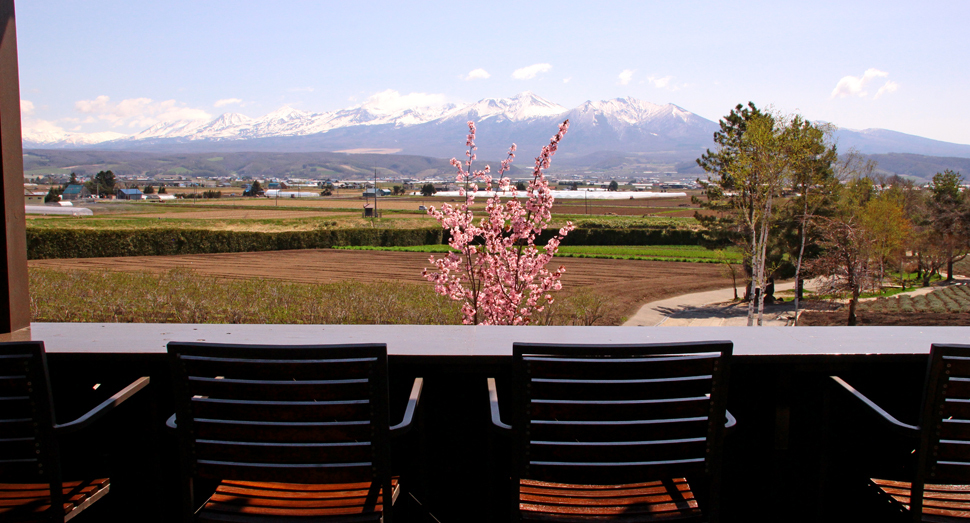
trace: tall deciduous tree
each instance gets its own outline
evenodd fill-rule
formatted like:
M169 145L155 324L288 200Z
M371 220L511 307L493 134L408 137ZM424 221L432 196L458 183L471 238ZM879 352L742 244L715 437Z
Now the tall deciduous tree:
M776 227L777 203L783 191L791 186L796 177L822 168L833 159L824 140L824 132L799 116L785 117L760 111L752 102L746 107L739 105L721 122L721 130L713 136L718 147L714 152L707 151L697 163L709 173L708 180L703 181L708 199L702 206L719 212L719 216L709 217L699 216L700 221L717 235L728 238L741 246L749 264L750 283L748 295L757 297L757 325L763 324L764 297L768 279L779 257L769 256L779 237ZM748 325L754 325L755 300L749 300Z
M970 207L966 196L961 193L960 186L963 179L959 173L949 170L934 175L931 187L931 198L929 202L930 219L945 260L947 273L947 281L953 281L953 263L963 259L970 250Z

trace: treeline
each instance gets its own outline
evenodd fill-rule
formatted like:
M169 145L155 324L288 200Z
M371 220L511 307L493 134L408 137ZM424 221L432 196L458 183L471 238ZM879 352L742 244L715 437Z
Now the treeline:
M440 228L397 229L328 229L309 231L268 232L222 231L199 229L158 228L128 230L112 229L104 230L27 228L27 259L80 258L196 254L330 248L337 246L407 246L445 244L449 236ZM562 245L697 245L701 240L700 233L691 230L607 229L576 229L568 235ZM555 235L556 230L546 230L540 237L540 244Z

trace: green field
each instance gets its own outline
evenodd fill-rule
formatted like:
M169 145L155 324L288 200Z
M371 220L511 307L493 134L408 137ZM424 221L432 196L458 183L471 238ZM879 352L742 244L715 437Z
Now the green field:
M670 261L704 263L741 263L741 253L736 249L726 249L719 251L710 250L699 246L561 246L556 256L565 257L616 259L633 259L659 261ZM448 252L452 250L448 245L426 245L425 246L391 247L351 246L336 248L362 250L378 250L412 252L441 253Z

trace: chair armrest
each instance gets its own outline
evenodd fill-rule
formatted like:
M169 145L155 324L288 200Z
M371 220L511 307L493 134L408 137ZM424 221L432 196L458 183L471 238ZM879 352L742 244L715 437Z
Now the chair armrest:
M864 395L838 376L830 376L836 385L835 389L847 392L847 396L855 401L856 404L864 406L868 412L875 414L877 418L891 430L899 435L911 438L918 438L920 434L920 427L904 423L898 420Z
M73 421L67 423L54 425L56 434L70 434L86 428L131 397L149 384L150 378L146 376L138 379L85 414Z
M501 429L503 433L511 431L512 427L509 425L502 422L499 407L498 397L496 383L494 378L487 378L491 417L491 421L496 428Z
M734 432L737 424L736 418L727 410L725 410L725 414L726 420L724 428L725 428L725 436L729 435Z
M417 377L414 381L406 409L402 421L395 425L390 427L390 434L395 437L407 433L410 429L413 416L419 402L423 388L423 378Z
M176 416L177 416L174 412L166 421L166 427L171 430L177 430L177 425Z

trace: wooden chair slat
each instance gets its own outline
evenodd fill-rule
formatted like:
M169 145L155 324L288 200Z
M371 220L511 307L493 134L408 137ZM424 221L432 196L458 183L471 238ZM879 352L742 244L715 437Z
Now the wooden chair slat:
M659 358L599 358L595 357L581 358L524 358L528 374L534 378L568 378L582 376L586 379L607 379L611 380L632 379L651 379L711 375L717 356L705 355L688 355L690 356Z
M200 519L204 520L227 515L238 515L241 521L262 521L251 517L281 518L314 516L327 518L329 522L333 516L352 515L379 517L384 505L383 489L379 485L369 482L319 485L311 484L268 483L243 482L227 480L220 483L215 492L199 513ZM397 478L391 478L392 504L400 491ZM337 517L336 521L345 521Z
M530 439L535 440L602 442L607 441L638 441L662 439L680 439L706 436L708 428L708 420L706 416L698 419L689 418L661 423L644 422L627 424L565 423L539 423L533 422L530 426Z
M268 401L258 402L242 400L227 401L215 398L192 398L193 415L200 418L251 421L279 421L290 422L323 420L338 421L367 421L370 417L370 403L366 400L356 400L340 402L320 402L308 401L302 402Z
M530 459L536 461L589 462L613 462L634 461L647 462L684 459L705 459L706 439L702 437L684 441L675 440L667 443L651 442L651 444L629 445L592 445L588 443L562 444L570 442L558 442L551 444L532 442L530 449Z
M314 400L321 401L350 400L364 399L368 397L369 387L367 380L353 379L340 382L336 380L321 380L317 383L308 381L267 381L197 378L191 378L189 382L189 394L224 399L253 400L310 401Z
M33 516L40 519L50 506L50 485L46 483L0 483L0 520L7 521L9 517L14 521ZM62 490L64 498L63 513L67 514L86 501L95 496L103 495L109 488L110 484L107 478L85 481L71 481L62 483Z
M200 439L230 441L296 443L312 443L369 441L373 432L368 422L333 422L303 423L299 425L281 425L264 422L234 423L230 422L213 422L195 418L194 423L196 435Z
M197 440L196 445L196 458L202 460L245 462L288 463L330 463L370 461L373 457L369 442L351 442L344 444L313 444L303 442L285 445L273 444L251 444L206 440Z
M659 400L633 400L621 403L595 400L582 403L548 400L533 400L531 404L531 419L536 420L644 420L694 417L707 415L711 407L710 398L703 396L689 398L675 398Z
M196 465L197 476L213 479L240 479L252 481L275 482L281 481L307 483L343 483L364 481L373 478L373 472L372 463L366 462L359 464L343 464L339 466L332 464L304 464L297 466L292 464L240 463L199 460Z
M540 481L566 481L575 483L613 485L636 481L646 477L655 477L667 478L688 476L706 473L704 463L702 458L700 462L672 463L658 462L654 464L647 464L639 463L627 465L599 466L529 464L528 471L529 477Z
M533 399L577 399L600 400L642 399L653 398L677 398L697 396L710 392L711 386L711 378L692 380L682 380L662 382L626 383L621 382L595 383L561 380L553 381L531 380L530 385Z
M284 377L299 380L313 379L318 380L358 378L367 378L375 361L375 358L354 358L315 360L265 360L244 360L236 358L216 358L197 356L183 356L181 359L189 376L223 376L229 378L252 379L270 379Z

